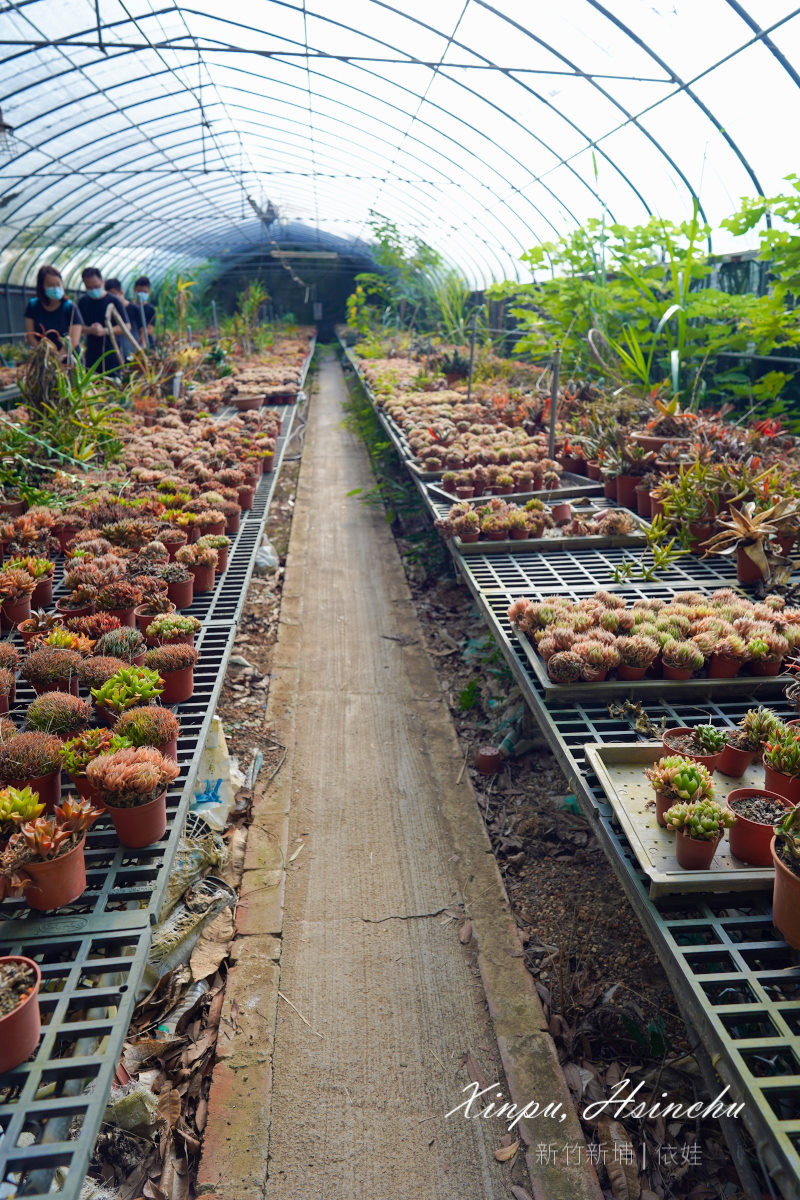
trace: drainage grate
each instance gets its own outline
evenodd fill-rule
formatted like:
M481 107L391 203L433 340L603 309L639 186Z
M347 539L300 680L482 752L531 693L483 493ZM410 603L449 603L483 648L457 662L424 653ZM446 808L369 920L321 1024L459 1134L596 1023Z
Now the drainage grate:
M43 1030L38 1050L33 1058L0 1079L0 1194L40 1198L58 1195L64 1200L74 1200L80 1193L135 1002L135 992L144 969L149 945L149 929L68 934L63 921L57 936L32 936L26 932L0 930L0 954L23 954L37 961L42 971L40 1002Z

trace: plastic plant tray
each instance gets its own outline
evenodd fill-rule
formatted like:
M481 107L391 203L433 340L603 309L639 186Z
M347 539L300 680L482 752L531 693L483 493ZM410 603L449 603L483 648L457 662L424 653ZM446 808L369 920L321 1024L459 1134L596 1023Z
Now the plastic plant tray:
M149 928L145 925L140 930L106 931L89 934L64 932L63 925L56 936L33 934L18 927L0 930L0 954L23 954L37 961L43 974L39 997L43 1030L38 1049L31 1059L0 1078L0 1195L44 1199L56 1193L63 1200L75 1200L80 1193L131 1018L149 947Z
M583 549L631 546L645 546L649 524L641 517L631 512L631 516L639 532L623 535L585 535L571 536L556 532L548 537L494 541L483 539L473 543L465 542L456 535L452 540L454 548L463 555L512 553L516 552L555 553L570 549ZM610 509L590 502L583 506L573 506L574 515L585 518L594 517ZM451 505L435 503L432 507L436 517L445 518ZM473 503L475 507L480 507L481 499Z
M582 497L603 498L603 485L579 475L564 471L560 477L560 485L556 488L533 491L514 492L501 498L521 504L532 497L546 501L580 498ZM422 473L413 464L408 464L415 476L421 480L428 481L428 490L437 501L445 501L452 504L457 502L457 497L447 491L437 482L432 481L441 479L441 474ZM485 497L474 497L479 501Z
M720 842L709 871L688 871L678 865L674 850L675 834L659 826L656 820L654 790L643 771L667 753L660 742L586 744L584 750L632 848L640 866L650 879L650 897L672 892L735 890L771 888L774 872L772 868L761 868L742 863L730 853L727 836ZM758 764L750 767L739 780L714 772L714 799L724 807L727 793L736 787L763 787L763 768Z

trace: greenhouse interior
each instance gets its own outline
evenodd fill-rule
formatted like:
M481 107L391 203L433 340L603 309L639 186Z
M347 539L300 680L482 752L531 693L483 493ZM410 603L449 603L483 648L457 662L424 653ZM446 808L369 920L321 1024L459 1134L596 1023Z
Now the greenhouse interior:
M157 5L150 0L3 0L0 8L0 1195L6 1200L800 1200L800 173L790 143L800 120L800 4L785 0L439 0L438 4L277 0Z

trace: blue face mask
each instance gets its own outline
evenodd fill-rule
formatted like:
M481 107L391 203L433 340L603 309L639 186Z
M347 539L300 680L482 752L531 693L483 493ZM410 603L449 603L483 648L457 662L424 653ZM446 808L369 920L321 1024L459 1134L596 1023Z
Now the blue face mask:
M140 292L135 292L137 302L146 303L149 299L149 292Z
M103 287L97 287L93 288L87 288L87 294L90 298L94 299L98 299L102 298L105 293Z
M53 286L51 287L45 287L44 291L47 298L53 300L61 300L64 296L64 289L60 286Z

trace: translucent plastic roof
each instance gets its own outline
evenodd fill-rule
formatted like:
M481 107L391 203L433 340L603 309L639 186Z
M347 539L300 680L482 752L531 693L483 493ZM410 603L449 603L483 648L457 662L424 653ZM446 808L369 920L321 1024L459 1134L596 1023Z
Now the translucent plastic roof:
M654 213L677 220L689 216L694 193L712 225L737 208L739 196L780 190L782 177L795 168L795 136L800 110L800 7L786 0L403 0L402 10L380 0L194 0L188 5L156 0L0 0L0 107L14 131L10 157L0 163L0 281L29 282L37 265L54 257L67 273L95 259L105 271L186 269L209 256L263 247L279 226L266 227L247 200L277 209L280 221L306 224L323 245L327 233L355 243L369 234L369 213L379 212L429 242L476 284L519 275L522 251L600 213L630 224Z

